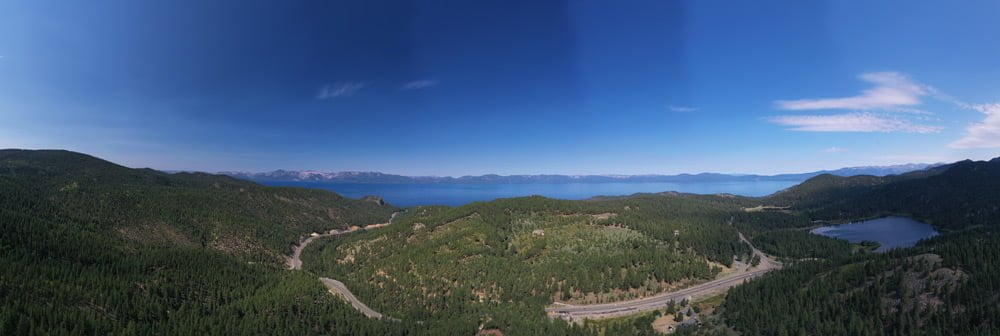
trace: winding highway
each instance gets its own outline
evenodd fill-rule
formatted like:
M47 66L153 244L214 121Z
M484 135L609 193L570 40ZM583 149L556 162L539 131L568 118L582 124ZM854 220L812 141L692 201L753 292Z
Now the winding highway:
M342 296L356 309L365 315L370 318L382 319L384 315L372 309L356 298L345 285L341 282L333 279L320 277L320 281L328 288L331 293L338 294ZM396 319L388 318L394 320Z
M693 298L706 297L722 293L730 288L741 284L746 280L762 275L772 270L779 268L780 264L776 263L754 247L739 233L739 238L750 246L754 254L760 257L760 264L752 270L748 269L725 277L676 291L663 293L649 297L631 300L600 304L578 305L560 304L547 308L546 312L551 316L573 321L585 319L595 319L626 315L657 309L664 307L670 302L679 302L689 297Z
M400 321L390 317L386 317L382 314L372 309L355 297L351 291L341 282L337 280L323 277L318 278L328 289L331 293L340 295L346 299L353 307L365 315L370 318L383 319L383 318L395 321ZM287 258L287 264L290 269L295 270L301 270L302 267L301 254L305 247L318 238L332 236L337 236L358 231L356 227L355 229L338 230L334 229L324 234L313 235L303 240L293 248L293 254ZM368 225L364 227L366 230L380 228L391 224L398 214L404 211L398 211L393 213L387 223L375 224Z
M722 293L734 286L740 285L745 281L781 267L779 263L772 260L756 248L739 232L739 239L750 246L754 255L760 257L760 262L758 266L754 267L747 266L728 276L672 292L668 292L644 298L609 303L582 305L576 305L557 303L545 310L551 316L573 321L585 319L595 319L626 315L662 308L672 301L677 302L690 298L706 297ZM399 320L384 315L372 309L359 300L341 281L320 276L319 280L328 288L331 293L341 295L356 309L368 317L378 319ZM290 269L298 270L302 268L301 254L305 247L318 238L330 236L337 236L358 231L357 227L346 230L332 230L323 234L315 234L303 240L294 247L292 255L288 257L287 264ZM391 224L401 211L393 213L387 223L367 225L364 229L377 229Z

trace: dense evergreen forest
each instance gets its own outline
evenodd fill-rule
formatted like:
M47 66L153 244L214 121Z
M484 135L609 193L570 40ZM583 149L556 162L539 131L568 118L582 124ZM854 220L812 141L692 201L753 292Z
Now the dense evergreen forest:
M814 220L828 220L839 221L896 214L914 217L931 224L940 230L953 231L974 227L1000 225L1000 167L1000 157L989 161L972 162L967 160L926 170L884 177L863 176L843 177L828 175L819 176L796 186L763 199L767 204L789 206Z
M539 323L547 318L541 314L526 314L557 301L573 303L601 303L641 297L711 279L736 261L749 263L750 248L739 240L737 232L745 232L755 241L766 242L764 250L789 259L851 254L851 245L843 241L809 234L801 229L812 225L806 218L783 212L754 212L744 210L757 204L754 199L724 195L707 196L669 193L575 201L554 200L541 197L527 197L481 202L456 208L428 207L414 208L390 227L345 238L321 240L303 254L306 269L344 281L364 302L393 317L421 320L457 320L471 329L485 319L502 330L518 330L526 323Z
M724 330L750 335L797 334L988 334L998 327L1000 227L996 226L1000 193L1000 161L959 163L897 176L818 177L767 198L661 193L571 201L526 197L475 203L460 207L422 207L407 209L388 227L317 240L302 255L306 271L288 271L283 263L293 244L310 233L383 222L400 209L373 199L357 200L318 190L267 187L227 177L196 173L169 174L146 169L130 169L75 152L0 150L0 334L89 334L154 335L203 334L466 335L498 331L506 335L650 334L651 314L599 323L571 324L545 316L544 307L554 302L585 303L608 302L648 295L709 280L739 263L753 263L749 247L738 238L740 234L788 267L731 290L708 328L682 330L683 335ZM807 233L821 221L843 221L889 214L908 214L950 232L912 248L881 254L868 253L844 241ZM368 319L322 286L317 275L339 279L372 308L401 321Z
M249 258L258 261L279 260L304 233L324 231L335 228L384 222L396 208L342 197L330 192L309 189L264 187L254 183L221 176L198 173L169 174L147 169L131 169L82 154L63 151L34 151L0 150L0 201L5 208L32 216L59 216L59 219L85 223L97 230L114 230L126 238L149 245L203 247Z
M876 254L829 255L822 260L806 261L731 290L723 306L723 316L729 325L748 335L856 334L861 335L994 335L1000 327L1000 220L1000 158L983 162L964 161L923 171L881 178L867 176L847 177L821 176L762 200L769 204L784 205L813 219L841 221L892 214L904 214L927 221L945 233L911 248Z
M2 150L0 158L0 335L110 335L156 335L171 334L204 335L403 334L410 330L422 330L420 326L403 323L388 323L367 319L343 301L327 293L313 275L283 270L280 257L302 233L385 221L394 208L340 197L329 192L265 187L228 178L201 174L172 174L124 168L86 155L61 151L32 151Z
M990 228L937 237L912 248L881 254L860 255L829 261L804 262L731 290L724 303L724 316L727 323L747 335L952 335L958 334L985 335L995 334L1000 326L1000 231Z

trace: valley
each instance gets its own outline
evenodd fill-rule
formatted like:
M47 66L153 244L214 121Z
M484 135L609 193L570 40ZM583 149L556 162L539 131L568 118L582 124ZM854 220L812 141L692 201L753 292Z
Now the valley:
M4 228L0 293L4 294L0 328L10 333L59 332L146 334L205 333L275 334L279 329L289 334L473 334L477 333L583 335L653 333L651 317L674 309L675 303L719 300L696 318L676 325L679 333L694 334L730 330L749 335L794 333L809 329L831 334L846 330L863 334L934 333L947 329L972 334L989 330L997 323L996 242L995 176L1000 176L1000 161L957 163L928 170L877 178L819 176L787 190L761 198L667 192L571 201L534 196L493 200L456 207L430 206L399 208L372 197L357 201L324 191L267 187L226 177L203 174L172 174L126 168L70 151L0 151L0 214ZM943 233L909 247L878 254L845 241L808 233L817 223L877 217L889 213L911 213Z
M704 283L694 285L680 290L658 294L648 297L631 300L589 305L574 305L556 302L545 310L548 314L571 321L587 319L596 319L635 314L663 308L669 304L686 300L702 299L725 293L730 288L741 284L745 281L764 274L780 267L780 263L773 260L765 254L755 248L739 233L740 240L748 245L759 262L757 265L734 265L737 270L732 273Z
M246 1L0 0L0 336L875 336L1000 336L1000 29L1000 1L725 1L410 1L406 0Z
M373 310L356 298L352 292L341 282L333 279L320 277L319 279L329 290L332 294L341 295L356 309L369 318L382 319L383 315ZM292 255L288 258L287 263L288 267L292 270L302 270L302 262L300 258L302 251L312 242L317 239L332 237L334 238L341 235L357 232L359 229L353 227L343 230L332 229L328 232L323 234L312 234L294 246ZM403 211L393 212L386 223L367 225L360 229L366 230L375 229L386 226L391 225L396 216Z

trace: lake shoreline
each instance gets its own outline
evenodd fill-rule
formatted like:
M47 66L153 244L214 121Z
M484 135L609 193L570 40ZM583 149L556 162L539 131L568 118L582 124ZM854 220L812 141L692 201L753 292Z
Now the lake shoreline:
M887 216L874 219L822 226L808 230L810 233L828 237L846 240L854 244L864 241L877 241L880 245L874 252L885 252L897 248L904 248L913 246L921 240L933 237L940 234L932 225L909 217L895 216Z
M350 198L358 198L368 195L378 195L391 204L402 207L435 205L458 206L481 201L537 195L549 198L568 200L584 200L600 196L626 196L638 193L657 193L674 191L682 193L701 194L730 194L748 197L759 197L768 195L796 184L802 181L758 181L736 182L694 182L672 183L658 182L638 183L634 182L622 183L545 183L523 184L445 184L441 183L413 184L330 183L298 181L296 182L262 182L267 186L300 187L331 191Z

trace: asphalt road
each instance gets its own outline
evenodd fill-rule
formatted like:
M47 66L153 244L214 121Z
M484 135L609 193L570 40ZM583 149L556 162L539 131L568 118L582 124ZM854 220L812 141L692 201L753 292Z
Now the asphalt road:
M672 292L668 292L645 298L610 303L583 305L573 305L563 304L547 308L546 311L553 316L569 320L575 320L589 318L601 318L631 314L658 309L665 306L671 301L678 303L688 297L707 296L725 291L729 288L742 284L745 280L762 275L781 266L750 245L754 253L761 257L761 261L754 271L741 272L722 278ZM740 239L750 244L740 233Z
M679 302L686 298L713 294L743 283L745 280L762 275L780 266L754 247L739 233L739 238L751 246L753 253L761 257L761 261L754 271L741 272L722 278L676 291L664 293L645 298L611 303L584 305L571 305L565 304L548 308L547 312L555 316L570 320L575 320L585 318L599 318L632 314L661 308L667 305L670 301ZM321 282L333 293L342 295L356 309L371 318L397 320L383 315L372 309L356 298L342 282L328 278L320 278ZM328 233L310 237L304 240L293 249L293 254L289 257L288 264L291 269L301 269L302 265L300 257L302 252L306 246L317 238L341 235L355 231L341 231L333 230ZM393 214L387 224L391 224L398 212ZM385 225L377 225L372 228L377 228Z
M382 319L384 315L372 309L356 298L342 282L328 278L320 278L320 281L329 289L331 293L338 294L344 297L353 307L361 312L365 315L370 318Z
M601 304L583 305L567 305L547 308L546 311L557 314L557 316L565 318L570 317L574 319L583 318L596 318L630 314L657 309L665 306L671 301L678 303L688 297L711 292L741 284L745 280L764 274L772 269L764 269L715 280L680 290L640 299Z
M341 295L355 308L370 318L382 319L384 316L380 313L372 309L356 298L350 290L340 281L328 278L318 278L328 289L331 293ZM336 230L332 230L327 233L309 237L293 248L293 253L288 259L287 263L290 269L299 270L303 267L300 257L302 252L306 246L316 239L329 236L337 236L357 231L346 230L340 231ZM385 225L377 224L365 226L373 229L383 227L392 223L393 219L401 212L394 212L391 216L389 220ZM384 317L389 320L399 321L400 320L389 317Z
M293 254L287 259L287 264L289 268L294 270L301 269L302 263L300 258L302 252L306 246L316 239L329 236L337 236L349 233L356 232L351 230L337 230L333 229L327 233L309 237L301 242L293 248ZM373 224L364 227L367 229L376 229L391 224L395 217L401 212L397 211L397 212L392 213L388 222L383 224Z

